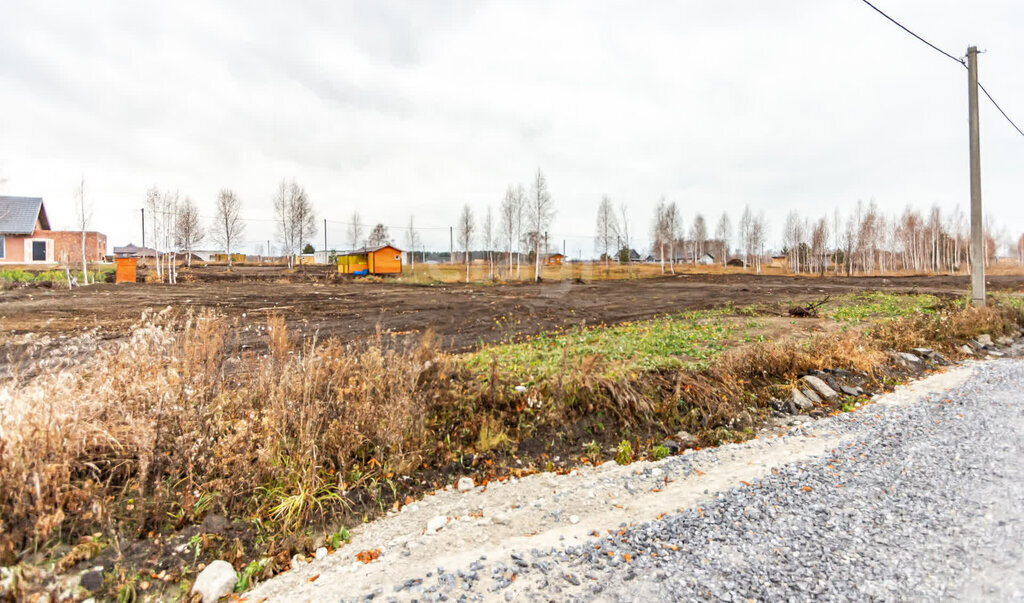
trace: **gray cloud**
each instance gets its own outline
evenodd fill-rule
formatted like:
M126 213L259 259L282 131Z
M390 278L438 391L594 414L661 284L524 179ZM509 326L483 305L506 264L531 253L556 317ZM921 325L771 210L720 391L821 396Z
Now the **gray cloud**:
M587 254L596 204L603 193L630 205L636 231L647 233L653 206L662 195L682 203L688 215L729 211L737 217L746 203L766 211L776 231L791 208L816 215L872 197L891 211L937 203L948 209L967 202L965 74L858 3L754 3L729 0L714 3L536 2L364 2L234 3L0 2L0 161L10 193L45 196L55 223L70 223L71 193L83 172L95 206L95 223L115 244L139 239L136 212L149 185L177 189L209 207L219 187L236 188L250 217L267 218L275 185L283 177L299 179L325 217L342 221L357 208L366 220L404 223L411 212L423 226L452 224L462 203L497 204L507 184L527 181L538 165L547 173L559 210L553 230ZM982 79L1017 118L1024 121L1024 77L1015 62L1024 52L1020 35L1024 6L992 0L973 3L915 0L886 8L955 53L974 42L990 51L982 57ZM1017 166L1024 142L987 106L981 114L986 206L1014 234L1024 230L1024 206L1015 198L1024 178ZM249 228L253 241L273 236L266 222ZM446 234L439 230L427 243L446 248Z

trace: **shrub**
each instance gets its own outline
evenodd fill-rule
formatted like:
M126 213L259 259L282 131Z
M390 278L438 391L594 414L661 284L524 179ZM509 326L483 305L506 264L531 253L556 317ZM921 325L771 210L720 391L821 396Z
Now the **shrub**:
M670 450L666 447L662 445L658 445L652 448L650 455L651 460L659 461L671 455Z
M623 465L627 464L633 461L633 453L632 448L628 440L623 440L617 445L614 459L618 464Z

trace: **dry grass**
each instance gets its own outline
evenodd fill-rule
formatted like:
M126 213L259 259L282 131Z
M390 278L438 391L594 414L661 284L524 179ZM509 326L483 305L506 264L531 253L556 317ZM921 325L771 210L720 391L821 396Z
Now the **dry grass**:
M415 349L385 352L378 345L352 349L336 341L296 347L279 319L271 318L267 326L269 354L232 353L231 325L207 313L178 322L158 315L139 327L125 347L105 353L83 370L37 378L26 385L6 384L0 391L0 547L3 563L54 538L67 541L126 520L135 534L164 530L197 520L213 509L235 517L255 513L288 528L314 521L316 512L345 505L344 494L379 474L408 472L420 463L436 439L427 418L446 379L445 359L437 354L428 337Z
M257 522L272 544L289 535L327 529L329 519L359 505L385 509L414 491L403 477L442 468L463 453L510 450L516 443L594 417L606 417L613 428L605 436L613 442L628 434L664 434L683 427L710 443L742 436L766 411L769 398L783 394L801 373L821 368L845 368L876 378L886 363L886 351L925 344L945 350L981 332L996 334L1024 321L1024 304L974 310L956 302L926 313L883 320L806 340L757 343L726 351L707 368L609 371L606 359L563 352L561 371L521 392L514 390L517 380L494 359L488 368L470 368L463 360L439 352L428 335L416 347L389 349L379 342L356 346L334 341L296 343L278 316L267 319L265 354L236 349L232 323L214 315L150 315L122 347L108 350L77 370L0 384L0 563L8 564L59 542L74 544L94 531L134 538L177 530L213 512Z

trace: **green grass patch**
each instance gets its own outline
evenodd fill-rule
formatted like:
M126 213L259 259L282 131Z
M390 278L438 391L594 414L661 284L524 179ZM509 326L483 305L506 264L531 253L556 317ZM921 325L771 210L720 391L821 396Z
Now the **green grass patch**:
M63 284L67 284L67 275L64 270L56 269L36 272L19 269L0 270L0 281L19 283L42 283L46 282ZM89 270L89 282L104 282L107 276L113 273L113 269ZM83 282L81 270L72 270L71 274L79 283Z
M698 369L708 366L711 360L731 345L765 341L763 317L757 307L737 308L728 305L717 309L686 312L612 326L574 327L556 332L539 334L523 341L486 346L464 358L468 368L485 376L490 370L492 359L496 360L501 373L526 385L534 385L561 374L585 359L593 357L599 362L603 376L618 377L633 372L683 368ZM925 294L899 294L879 292L866 292L840 296L821 310L821 317L844 323L878 323L902 317L936 313L944 301L936 296Z
M841 296L823 312L823 316L842 322L869 322L880 319L905 317L921 313L935 313L935 307L939 302L939 298L933 295L923 294L896 294L880 292L867 292Z
M594 355L604 362L613 374L639 370L654 370L702 365L725 349L724 341L733 337L737 331L760 326L757 321L741 320L727 316L733 312L732 308L688 312L647 320L600 327L576 327L556 333L538 335L522 342L490 346L468 356L467 363L470 368L482 372L488 371L493 358L497 359L501 372L515 376L531 384L564 370L566 361L573 363Z

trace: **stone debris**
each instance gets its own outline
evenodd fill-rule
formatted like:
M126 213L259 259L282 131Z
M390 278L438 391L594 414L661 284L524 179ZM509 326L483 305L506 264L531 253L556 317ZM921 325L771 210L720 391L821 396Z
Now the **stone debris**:
M426 525L426 533L431 534L436 533L447 525L449 519L445 516L435 516L428 521Z
M823 402L822 397L817 394L813 389L809 388L805 388L800 391L808 399L815 404L819 404Z
M838 398L837 392L819 377L812 375L807 375L802 378L803 382L809 386L813 391L826 400L833 401Z
M799 389L794 388L791 392L791 401L797 411L807 412L813 409L814 405L811 400L806 397Z
M909 368L918 368L923 362L921 358L914 354L906 352L893 352L889 354L897 363Z
M202 603L214 603L227 594L233 592L237 579L236 572L230 563L222 560L216 560L211 563L199 573L190 592L201 596Z

